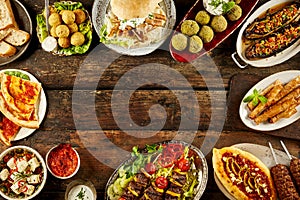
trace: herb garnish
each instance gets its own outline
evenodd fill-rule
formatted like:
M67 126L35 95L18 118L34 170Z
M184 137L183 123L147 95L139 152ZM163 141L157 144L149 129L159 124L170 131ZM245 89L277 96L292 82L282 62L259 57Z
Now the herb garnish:
M214 7L215 9L219 6L222 5L222 7L223 13L227 13L229 11L234 7L235 3L234 1L225 2L222 0L213 0L208 4Z
M81 188L80 192L75 196L79 198L79 200L83 200L85 196L85 192L87 191L83 190L83 188Z
M261 95L257 89L254 89L252 94L245 98L245 99L242 101L246 103L247 102L252 102L253 106L256 106L259 102L259 101L264 104L268 102L267 101L268 99L262 95Z

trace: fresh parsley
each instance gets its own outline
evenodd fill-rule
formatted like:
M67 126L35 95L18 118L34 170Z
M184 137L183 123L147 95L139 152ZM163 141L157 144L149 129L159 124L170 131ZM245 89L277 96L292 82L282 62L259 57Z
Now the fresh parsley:
M85 189L84 191L82 187L81 189L77 195L75 196L77 197L76 200L78 197L79 200L83 200L85 196L85 191L86 193Z
M262 95L261 95L257 89L254 89L252 94L248 96L244 99L243 98L243 102L247 103L248 102L252 102L253 106L255 106L260 102L264 104L268 102L267 101L268 99Z

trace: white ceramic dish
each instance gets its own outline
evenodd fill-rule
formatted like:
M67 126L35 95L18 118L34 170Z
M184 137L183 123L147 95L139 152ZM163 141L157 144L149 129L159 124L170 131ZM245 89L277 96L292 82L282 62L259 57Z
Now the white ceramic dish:
M45 159L47 168L51 174L55 177L59 179L68 179L74 176L78 171L80 167L80 158L78 153L73 147L72 149L75 153L78 159L78 164L75 170L71 175L67 176L59 176L52 172L48 164L48 159L50 152L59 146L60 145L57 145L53 147L47 152Z
M276 165L269 147L255 144L247 143L239 143L241 144L232 145L235 147L248 152L254 155L262 161L269 169L273 166ZM290 161L288 157L284 152L274 149L277 158L279 163L282 164L289 166L290 165ZM215 173L214 174L214 178L216 183L219 188L228 199L232 200L236 200L226 189L221 183L217 177Z
M239 108L239 114L241 119L246 126L252 129L262 131L270 131L282 128L294 122L300 118L300 106L296 107L298 112L289 118L280 119L280 120L273 124L265 122L258 125L252 120L247 116L251 113L247 107L247 104L242 101ZM300 70L287 70L289 71L285 71L277 73L267 77L259 82L250 89L243 98L243 99L252 94L254 89L261 90L262 90L272 83L276 80L279 79L282 83L286 83L293 79L297 76L300 75Z
M248 25L253 22L256 18L260 16L264 13L269 9L277 6L284 3L290 2L294 2L296 0L271 0L259 7L245 22L240 30L240 31L237 38L236 47L236 53L233 54L232 57L236 64L241 68L243 68L247 66L243 65L240 64L237 60L234 55L237 53L240 59L244 62L252 66L257 67L268 67L276 65L281 63L289 59L295 55L300 51L300 39L295 43L291 46L283 51L273 56L267 58L255 60L250 60L245 57L243 47L243 34Z
M47 176L47 170L45 162L42 156L34 149L30 147L26 146L15 146L7 149L0 154L0 159L1 161L4 157L6 155L14 150L18 149L22 149L32 153L34 154L40 163L42 167L43 171L42 181L38 189L31 195L26 198L14 198L6 196L0 189L0 195L4 198L8 200L26 200L31 199L35 197L40 193L44 186L46 182Z
M42 87L40 94L38 109L38 110L39 123L41 123L45 116L46 111L47 107L47 102L45 93ZM32 134L36 129L22 128L21 128L17 134L14 140L15 141L20 140ZM35 82L39 82L33 75L25 71L16 69L4 69L6 70L1 70L0 73L7 71L16 71L20 72L29 76L30 80L31 81Z
M167 20L166 25L163 31L163 38L156 43L150 44L149 46L138 48L125 48L118 45L110 44L105 44L105 46L121 54L133 56L139 56L148 54L152 52L161 46L167 38L172 31L176 21L176 11L175 6L173 0L163 0L160 4L162 8L165 12L167 16ZM100 36L100 30L104 23L105 15L107 12L108 7L109 9L110 0L95 0L93 4L92 13L92 22L94 26L95 31L97 32L98 36Z

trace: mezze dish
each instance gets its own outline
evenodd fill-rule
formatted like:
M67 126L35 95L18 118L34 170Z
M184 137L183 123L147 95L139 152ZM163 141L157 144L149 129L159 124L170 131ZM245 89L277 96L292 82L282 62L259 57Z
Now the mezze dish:
M39 153L35 150L29 147L25 146L15 146L7 149L1 153L0 158L0 195L4 198L9 200L26 199L30 199L35 197L41 191L44 186L46 182L47 175L47 171L45 163L43 159Z
M41 44L43 49L57 55L65 55L67 56L77 54L83 54L87 52L89 48L92 41L92 26L89 14L82 4L81 2L63 1L58 2L50 6L49 10L49 14L48 21L50 30L47 30L45 10L40 14L36 15L37 25L37 35Z
M190 9L176 28L174 32L169 46L172 57L179 62L190 62L196 59L217 47L222 42L244 21L257 3L259 1L257 0L226 1L226 3L222 4L217 0L198 0ZM218 10L221 5L221 13L223 14L215 15L211 14L213 8ZM207 5L209 5L209 11L207 6Z
M119 53L129 55L136 56L148 54L158 48L167 38L171 32L176 21L176 12L174 4L172 0L138 0L134 1L130 0L96 0L93 5L92 18L95 29L100 38L100 42L107 46L109 48Z
M252 87L247 93L244 97L240 105L239 111L240 117L244 124L250 128L257 130L265 131L269 131L278 129L288 125L294 122L299 119L300 115L299 109L300 99L299 101L300 94L300 90L299 86L300 82L300 70L290 70L277 73L265 78Z
M241 29L238 36L236 45L238 56L246 63L256 67L269 67L283 62L295 55L300 51L300 24L299 20L300 10L300 3L292 0L283 0L275 1L273 0L266 3L256 10L247 20ZM242 67L238 62L234 59L237 64Z
M204 156L200 150L193 146L184 142L176 141L171 141L147 146L143 149L133 148L133 157L120 165L115 171L109 180L106 186L106 200L114 200L140 198L149 199L155 199L153 198L164 199L200 199L205 189L207 182L208 170L206 161Z

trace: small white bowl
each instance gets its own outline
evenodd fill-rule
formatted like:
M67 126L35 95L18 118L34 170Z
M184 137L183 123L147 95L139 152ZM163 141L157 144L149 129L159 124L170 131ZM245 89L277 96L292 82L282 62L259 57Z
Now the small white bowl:
M0 190L0 195L4 198L8 200L27 200L31 199L35 197L40 193L44 186L46 182L47 176L47 168L45 162L43 158L37 151L30 147L26 146L14 146L7 149L0 154L0 161L9 153L16 149L22 149L32 153L36 156L41 165L43 169L43 179L38 189L31 195L27 197L23 198L13 198L6 195Z
M57 148L61 145L63 145L65 144L62 144L58 145L57 145L53 147L47 152L46 157L45 159L47 168L52 175L57 178L62 179L68 179L74 176L78 171L80 167L80 158L78 153L72 146L72 149L75 153L77 157L78 161L77 167L76 168L73 173L68 176L60 176L54 173L51 169L48 163L48 158L50 154L53 150Z

